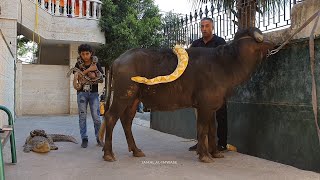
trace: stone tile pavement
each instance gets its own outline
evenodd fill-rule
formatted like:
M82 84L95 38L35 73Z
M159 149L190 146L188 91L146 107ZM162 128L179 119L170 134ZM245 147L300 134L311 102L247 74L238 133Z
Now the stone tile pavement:
M126 140L119 120L114 131L113 142L113 146L117 161L112 163L103 161L101 147L96 146L93 127L92 119L88 118L88 125L89 145L87 149L80 148L80 144L61 142L56 143L60 150L50 152L46 154L24 153L22 147L27 136L30 131L37 128L44 129L50 133L61 133L75 136L80 141L80 136L78 130L78 116L64 115L66 116L30 116L17 118L15 127L18 163L15 165L10 164L10 149L8 145L5 148L5 171L7 180L81 180L120 179L128 179L132 180L139 179L189 179L232 180L305 180L320 180L320 176L318 173L302 170L289 166L246 155L233 152L229 152L225 153L225 158L221 159L215 159L215 163L207 164L199 162L195 153L187 151L189 146L194 145L193 141L153 130L149 128L149 122L137 115L134 121L133 132L138 147L142 149L147 157L139 158L135 158L128 152Z

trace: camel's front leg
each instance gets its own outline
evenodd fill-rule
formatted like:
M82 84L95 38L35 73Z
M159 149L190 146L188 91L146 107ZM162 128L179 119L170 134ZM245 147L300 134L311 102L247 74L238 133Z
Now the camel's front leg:
M224 156L217 150L216 137L217 130L216 121L216 112L213 112L212 118L210 118L209 125L209 133L208 137L209 142L208 143L209 145L208 150L209 148L209 153L215 158L223 158Z
M205 162L208 163L213 162L213 160L210 155L208 149L208 140L209 126L210 120L212 116L212 110L211 110L207 108L199 108L198 111L197 127L198 141L197 150L197 154L199 154L199 159L201 162Z

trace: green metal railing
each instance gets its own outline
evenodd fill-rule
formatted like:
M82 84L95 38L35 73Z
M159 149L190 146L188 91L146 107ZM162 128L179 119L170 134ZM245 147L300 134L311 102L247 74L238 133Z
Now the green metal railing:
M0 104L0 110L1 110L5 111L8 116L8 123L11 127L12 125L12 131L10 135L11 154L12 162L13 164L17 163L16 150L15 140L14 131L14 124L12 115L9 109L4 106L1 106ZM2 144L0 141L0 159L1 163L0 172L0 180L5 180L4 165L3 155L2 148L3 150Z

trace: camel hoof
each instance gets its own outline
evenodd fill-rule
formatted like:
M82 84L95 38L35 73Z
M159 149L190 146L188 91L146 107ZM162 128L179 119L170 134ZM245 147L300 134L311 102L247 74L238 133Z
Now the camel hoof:
M105 161L112 162L116 161L116 158L114 156L108 155L104 155L103 158Z
M211 154L213 158L224 158L224 155L222 153L218 152L214 153Z
M133 156L136 157L145 157L145 154L140 150L141 151L133 152Z
M211 163L215 161L210 157L208 156L201 156L203 157L199 157L199 160L202 162L207 163Z

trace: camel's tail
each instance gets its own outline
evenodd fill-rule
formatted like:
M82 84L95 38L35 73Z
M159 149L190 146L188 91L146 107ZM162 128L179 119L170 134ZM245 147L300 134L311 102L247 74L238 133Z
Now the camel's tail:
M99 136L98 134L100 142L104 143L104 139L106 128L106 122L105 118L108 110L109 110L111 101L111 95L112 89L111 91L112 86L111 88L112 80L112 65L111 63L110 68L108 79L107 96L105 108L105 112L103 118L99 131Z

